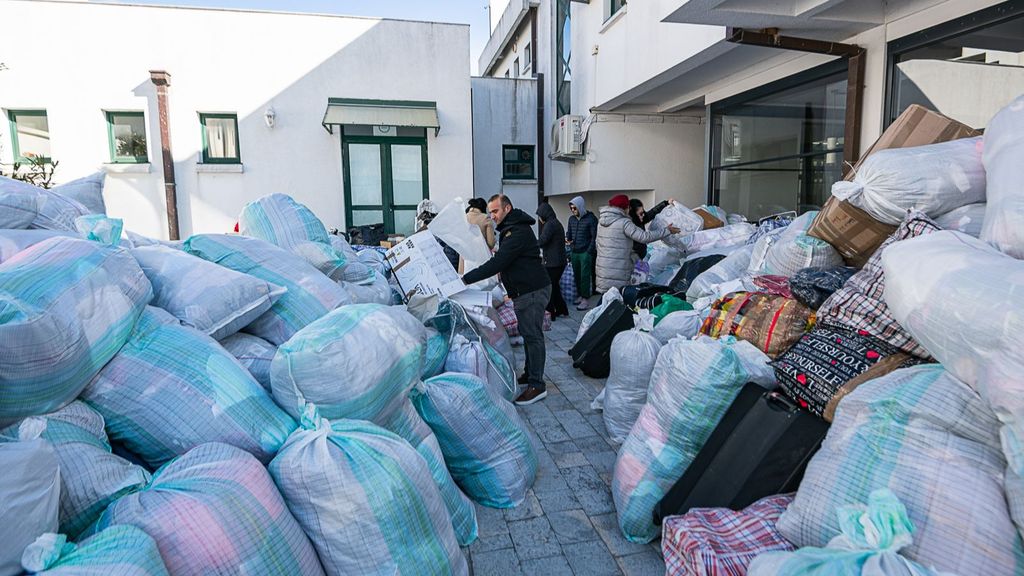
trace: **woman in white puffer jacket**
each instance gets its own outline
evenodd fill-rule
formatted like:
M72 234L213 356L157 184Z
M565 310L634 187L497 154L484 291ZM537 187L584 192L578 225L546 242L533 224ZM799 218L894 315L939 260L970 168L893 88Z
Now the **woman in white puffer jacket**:
M635 264L634 254L632 249L634 240L647 245L680 231L676 227L670 226L659 232L650 232L632 222L628 215L629 199L624 195L616 195L609 201L609 205L600 209L597 237L596 280L597 292L603 293L614 287L620 289L628 284Z

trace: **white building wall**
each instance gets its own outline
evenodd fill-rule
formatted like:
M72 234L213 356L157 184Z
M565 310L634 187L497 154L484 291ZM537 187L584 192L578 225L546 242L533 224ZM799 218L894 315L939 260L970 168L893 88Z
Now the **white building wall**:
M329 135L320 124L329 97L436 101L442 129L437 137L428 129L428 165L430 196L442 202L472 193L472 125L469 75L465 72L470 40L468 26L361 18L239 11L108 5L67 2L0 0L0 22L47 22L48 32L42 40L37 26L8 26L0 37L0 53L9 70L0 74L0 109L45 108L48 112L53 157L59 161L58 181L66 181L94 172L109 160L104 110L144 110L147 115L150 172L108 175L105 196L110 215L124 218L128 229L155 236L167 237L155 93L148 71L160 68L170 73L169 114L182 234L231 230L243 204L270 192L285 192L311 207L328 227L345 227L339 135ZM199 112L237 112L243 173L202 172ZM274 107L278 121L272 130L262 120L267 108ZM10 138L4 133L4 161L10 162Z
M568 195L582 194L591 203L603 205L615 193L624 193L652 204L672 197L692 207L704 203L703 171L705 128L701 115L613 114L597 113L597 120L591 125L585 148L585 158L568 165L570 177ZM572 113L587 116L595 106L632 84L645 81L669 65L683 53L696 53L709 42L715 27L693 26L692 33L680 34L679 27L654 21L654 14L663 9L658 2L632 4L606 21L606 7L600 1L587 4L573 3L573 66Z
M485 198L500 192L508 196L516 207L533 214L537 206L537 180L503 180L503 162L502 153L504 145L537 145L536 117L536 80L493 78L472 78L474 125L474 186L475 196Z

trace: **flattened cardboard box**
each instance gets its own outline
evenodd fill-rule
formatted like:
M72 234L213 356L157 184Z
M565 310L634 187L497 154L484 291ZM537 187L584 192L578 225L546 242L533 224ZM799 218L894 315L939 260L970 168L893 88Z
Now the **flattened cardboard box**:
M396 245L387 252L386 256L401 287L405 301L415 294L427 296L436 294L447 298L467 288L446 256L433 234L426 230L413 235Z
M808 231L808 235L827 241L841 254L849 266L862 267L885 239L895 231L896 227L878 222L867 213L846 201L830 198L823 207ZM847 176L845 180L853 180L858 169L873 152L886 149L912 147L945 142L967 137L979 136L982 132L916 104L907 108L866 152Z

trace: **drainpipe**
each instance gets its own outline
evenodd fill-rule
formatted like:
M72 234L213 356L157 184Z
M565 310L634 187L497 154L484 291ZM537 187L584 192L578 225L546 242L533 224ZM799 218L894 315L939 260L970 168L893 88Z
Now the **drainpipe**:
M537 72L540 63L537 57L539 53L537 41L538 37L538 7L531 7L531 42L530 46L532 69L537 85L537 116L536 139L537 144L535 158L537 163L538 199L538 204L545 202L545 166L546 158L544 140L549 131L545 128L544 114L545 110L544 91L544 74Z
M170 74L162 70L150 70L151 80L156 87L160 133L160 140L167 216L169 237L172 241L180 239L179 224L177 209L176 186L173 160L171 156L167 94L170 83Z

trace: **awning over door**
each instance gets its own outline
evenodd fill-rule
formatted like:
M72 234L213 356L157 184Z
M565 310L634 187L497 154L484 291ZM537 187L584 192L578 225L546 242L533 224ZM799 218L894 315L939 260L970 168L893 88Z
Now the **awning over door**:
M436 135L440 128L436 102L420 101L400 101L334 98L329 98L322 124L332 135L334 126L349 125L387 126L433 128Z

